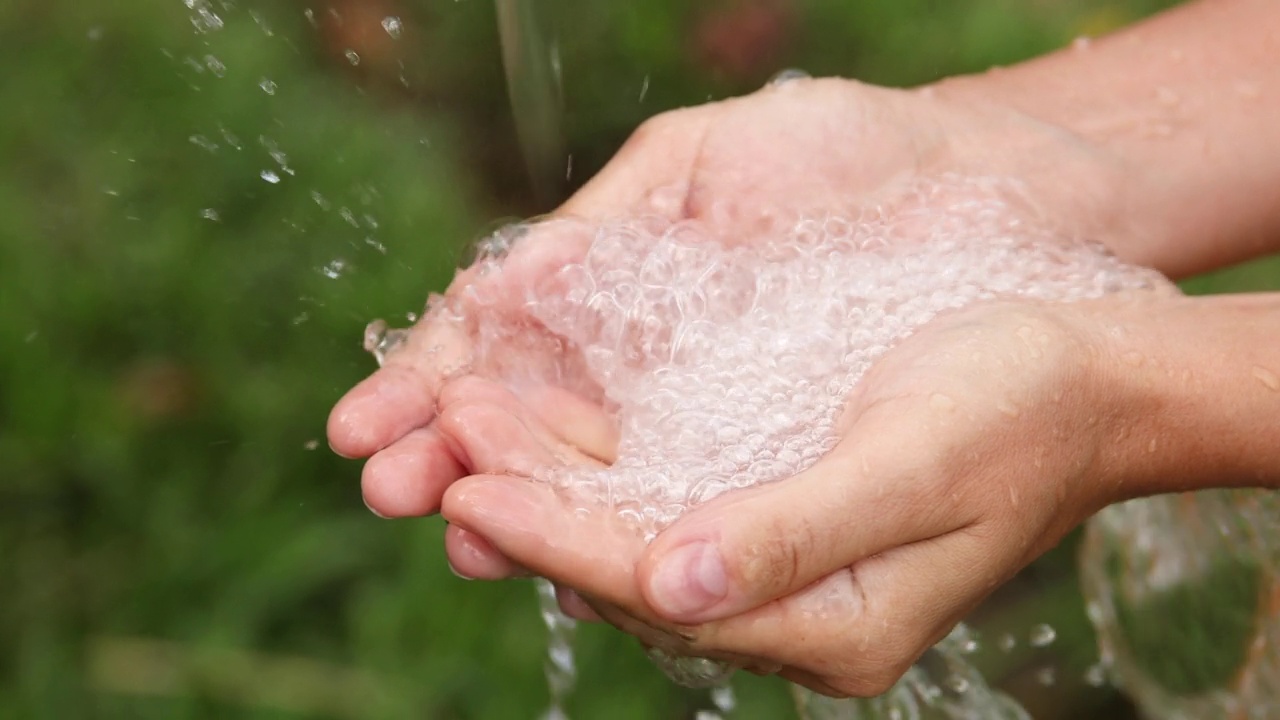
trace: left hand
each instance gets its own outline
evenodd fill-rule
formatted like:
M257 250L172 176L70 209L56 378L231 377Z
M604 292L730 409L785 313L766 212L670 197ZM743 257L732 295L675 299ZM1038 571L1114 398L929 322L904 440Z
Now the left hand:
M547 486L525 479L536 463L545 462L556 441L505 402L475 404L442 414L443 431L483 474L456 482L444 495L443 515L524 567L574 590L605 619L671 652L729 660L758 671L770 671L829 696L873 696L888 690L925 650L943 637L991 591L1048 549L1096 510L1133 492L1122 484L1133 448L1149 443L1136 419L1152 412L1148 397L1127 387L1107 348L1108 316L1116 307L1142 305L1131 298L1110 298L1068 305L1023 302L983 305L936 318L873 365L846 406L840 444L809 471L780 482L729 494L688 513L648 546L608 511L574 511Z

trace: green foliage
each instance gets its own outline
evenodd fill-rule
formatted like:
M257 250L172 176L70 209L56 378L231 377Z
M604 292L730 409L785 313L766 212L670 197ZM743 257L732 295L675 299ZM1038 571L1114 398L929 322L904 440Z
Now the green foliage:
M362 326L373 317L402 318L450 278L461 246L494 217L533 212L508 115L492 7L489 3L335 3L339 15L365 5L399 13L407 28L401 40L350 31L317 2L310 22L299 4L244 1L130 3L15 0L0 6L0 44L15 61L0 80L0 547L0 716L30 718L534 717L546 701L541 675L542 631L527 584L468 584L451 576L441 554L439 520L381 522L360 504L357 466L325 451L322 426L330 403L372 367L359 348ZM716 64L699 34L719 6L670 0L641 3L567 3L545 6L563 61L568 139L579 182L602 164L636 123L657 111L751 89L787 65L902 85L1012 61L1061 45L1088 26L1112 24L1154 9L1149 3L887 0L799 2L777 53L743 70ZM631 644L605 628L585 628L579 645L583 682L570 707L576 718L688 718L705 699L670 687ZM746 718L784 718L790 700L779 681L742 682ZM225 26L202 33L188 4L216 11ZM363 56L356 67L342 57L349 40Z

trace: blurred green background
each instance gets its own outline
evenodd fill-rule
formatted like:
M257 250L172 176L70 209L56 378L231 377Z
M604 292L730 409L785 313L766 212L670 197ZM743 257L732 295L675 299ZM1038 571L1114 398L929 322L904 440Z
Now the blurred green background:
M753 90L786 66L900 86L1016 61L1152 13L1168 2L1079 0L653 0L633 3L527 0L562 71L566 185L556 172L536 194L523 162L507 94L495 6L483 0L164 0L136 3L10 0L0 5L0 44L10 61L0 86L0 718L535 718L547 703L541 667L545 637L528 583L476 584L454 578L443 561L439 519L387 522L369 515L359 499L359 465L329 454L322 432L329 405L373 366L359 346L365 322L380 316L400 323L449 280L463 248L499 218L539 213L599 167L642 119L662 110ZM1123 701L1078 679L1093 659L1067 544L1002 592L978 618L988 637L1025 633L1040 620L1059 627L1059 641L1047 650L994 653L992 671L1041 717L1127 717ZM586 628L579 643L582 682L569 707L575 718L691 718L707 699L670 686L630 641L605 628ZM741 718L789 718L790 698L781 682L745 677ZM1198 292L1276 286L1275 265L1256 265L1188 285ZM1050 686L1041 670L1058 668Z

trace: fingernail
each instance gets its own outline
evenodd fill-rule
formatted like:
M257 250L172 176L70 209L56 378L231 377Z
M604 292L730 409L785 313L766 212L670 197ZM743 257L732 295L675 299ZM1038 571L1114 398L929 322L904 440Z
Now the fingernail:
M392 519L390 517L381 513L377 510L365 499L364 503L366 507L372 514L381 519L386 520Z
M466 575L462 573L454 566L452 562L447 560L447 564L449 569L452 573L454 575L462 580L471 581L475 579Z
M677 618L705 611L725 598L728 590L727 576L719 552L713 545L703 542L696 542L678 548L668 554L659 563L650 580L650 597L658 611L673 618Z

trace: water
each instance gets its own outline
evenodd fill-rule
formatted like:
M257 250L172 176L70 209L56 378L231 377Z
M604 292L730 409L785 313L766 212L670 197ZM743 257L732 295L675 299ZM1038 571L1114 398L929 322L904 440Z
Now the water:
M1029 720L1030 716L1011 698L990 688L985 679L966 658L965 645L970 635L962 624L951 635L928 652L893 689L878 698L839 700L824 697L796 688L797 706L804 720Z
M585 256L535 285L513 289L498 281L504 259L481 260L481 281L449 298L450 312L469 318L476 328L474 370L508 381L533 379L565 385L588 396L600 396L614 410L622 432L617 462L604 470L547 469L542 479L564 488L589 506L606 505L649 540L689 509L730 491L790 477L808 468L837 442L836 424L847 397L868 366L938 313L1001 297L1067 301L1096 297L1108 292L1168 287L1155 273L1125 267L1097 248L1029 229L991 183L951 180L920 185L896 207L869 210L864 217L804 218L767 241L744 247L698 223L630 220L594 225L565 220L542 224L531 235L587 238ZM508 360L517 346L529 362L517 368ZM529 319L546 329L540 336L529 330Z
M567 156L565 148L562 76L556 43L539 21L546 15L538 10L543 0L495 0L509 98L516 123L520 146L535 195L540 202L549 207L562 198L565 185Z
M1090 522L1080 563L1090 617L1099 633L1104 672L1139 703L1150 717L1166 720L1205 720L1280 717L1280 498L1267 491L1213 491L1202 493L1156 497L1109 507ZM1169 653L1168 634L1176 629L1192 652Z
M536 479L558 486L584 507L607 507L649 540L691 508L732 490L785 479L813 465L836 441L836 421L847 397L870 364L940 312L1005 297L1069 302L1124 291L1171 292L1170 284L1153 272L1124 266L1096 245L1056 235L1013 210L1016 185L997 181L949 178L917 185L893 206L870 208L858 217L804 217L767 240L745 246L698 222L667 223L643 217L600 223L560 220L502 230L480 245L475 280L427 308L435 322L464 322L476 347L467 369L508 382L552 382L603 402L622 429L617 461L608 469L544 468ZM992 690L966 657L977 645L963 626L917 665L884 697L862 701L831 701L801 693L801 705L811 718L1025 718L1017 703ZM502 273L512 258L534 252L538 241L581 251L549 277L528 283ZM698 658L676 658L657 651L651 657L679 683L703 687L722 686L734 668ZM814 600L830 612L853 605L840 592ZM1033 628L1028 644L1043 648L1055 639L1052 627ZM388 352L386 328L377 327L366 346Z

